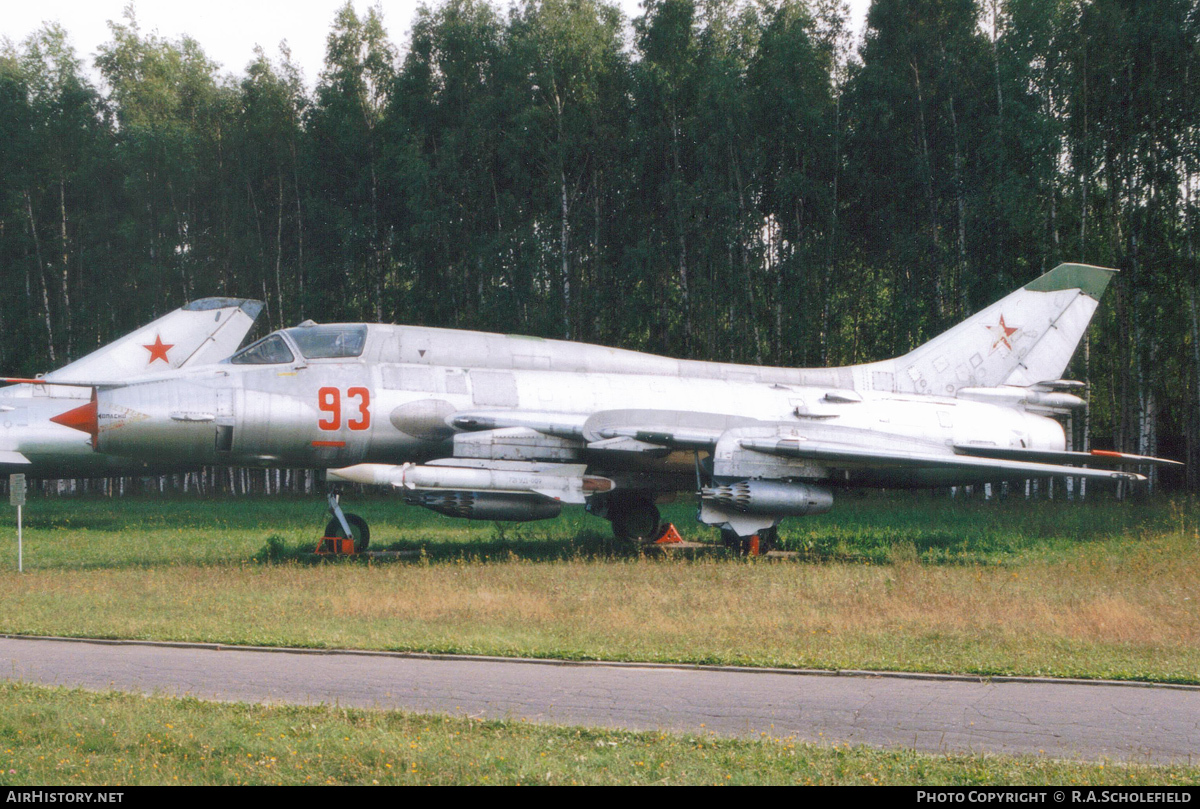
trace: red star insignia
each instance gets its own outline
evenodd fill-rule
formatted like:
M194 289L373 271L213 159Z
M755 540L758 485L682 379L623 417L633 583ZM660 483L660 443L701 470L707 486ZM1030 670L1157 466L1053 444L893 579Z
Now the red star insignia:
M999 326L987 326L988 330L993 332L997 337L991 349L995 350L1000 344L1004 344L1011 352L1012 346L1008 338L1014 333L1019 330L1019 327L1007 327L1003 315L1000 315Z
M169 360L167 356L168 350L174 347L174 344L164 344L161 339L161 335L157 335L154 343L142 346L150 352L150 357L148 361L148 365L160 359L169 365Z

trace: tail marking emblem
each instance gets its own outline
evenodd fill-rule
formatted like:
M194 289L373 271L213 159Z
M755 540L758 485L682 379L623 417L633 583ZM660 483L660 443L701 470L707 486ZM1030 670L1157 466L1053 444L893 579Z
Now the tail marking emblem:
M167 352L174 347L174 344L164 344L161 339L161 335L156 335L156 343L143 345L143 348L147 349L150 353L150 357L147 364L149 365L160 359L169 365L170 362L167 356Z
M996 340L993 344L992 349L994 351L1002 344L1011 352L1012 346L1008 339L1011 335L1019 330L1019 327L1008 327L1005 322L1004 316L1001 314L998 326L987 326L986 328L996 336Z

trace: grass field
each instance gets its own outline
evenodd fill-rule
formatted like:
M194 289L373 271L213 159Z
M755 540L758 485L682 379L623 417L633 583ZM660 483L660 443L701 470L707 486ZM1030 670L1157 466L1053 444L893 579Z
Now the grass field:
M919 784L1194 785L1200 782L1200 767L1101 764L1079 764L1042 759L984 755L935 755L854 747L805 745L790 739L736 740L694 735L607 731L324 707L269 707L0 684L0 785L269 784Z
M320 499L32 499L26 510L26 574L15 574L15 536L0 555L0 632L207 641L229 643L479 653L522 656L1118 678L1200 683L1200 509L1195 501L1050 503L956 501L921 494L844 498L830 515L783 523L783 544L800 555L787 561L744 560L719 552L651 558L608 538L606 523L576 512L555 521L507 527L450 520L382 498L360 498L352 508L372 522L374 546L419 552L415 559L312 561L307 554L325 520ZM688 505L677 505L668 514L690 538L703 534Z

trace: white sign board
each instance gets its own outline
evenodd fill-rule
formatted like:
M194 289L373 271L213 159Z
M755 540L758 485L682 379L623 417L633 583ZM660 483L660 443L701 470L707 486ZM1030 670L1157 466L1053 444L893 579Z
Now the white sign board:
M10 505L17 506L21 506L25 504L26 498L26 479L24 474L11 474L9 482Z

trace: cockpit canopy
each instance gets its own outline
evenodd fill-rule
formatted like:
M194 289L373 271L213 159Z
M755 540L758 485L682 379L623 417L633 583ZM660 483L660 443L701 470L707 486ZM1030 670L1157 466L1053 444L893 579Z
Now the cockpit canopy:
M262 365L290 363L295 359L293 347L306 359L345 359L359 357L364 350L367 334L367 325L312 325L297 327L275 332L245 348L232 356L229 361L234 364Z
M331 325L298 326L284 331L289 336L306 359L325 359L358 357L363 353L368 329L365 325L352 326Z
M294 356L288 345L279 333L273 333L233 355L229 361L234 364L241 364L252 365L288 363L294 361Z

